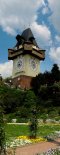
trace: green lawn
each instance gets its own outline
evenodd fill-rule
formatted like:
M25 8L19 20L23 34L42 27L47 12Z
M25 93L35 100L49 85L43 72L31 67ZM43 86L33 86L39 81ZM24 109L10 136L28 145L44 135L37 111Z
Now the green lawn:
M9 140L18 136L23 135L28 135L29 131L28 126L26 125L16 125L10 124L6 124L5 129L6 139Z
M52 125L54 124L46 125L48 124L44 125L46 124L40 126L38 131L38 135L43 136L47 136L55 132L56 131L60 131L60 125Z
M10 124L6 124L5 129L6 135L6 139L9 140L18 136L23 135L29 135L29 129L28 125L16 125ZM60 129L60 125L51 125L53 124L48 125L42 124L44 125L39 126L37 135L40 136L44 136L51 135L49 134L56 132L54 131L59 131Z

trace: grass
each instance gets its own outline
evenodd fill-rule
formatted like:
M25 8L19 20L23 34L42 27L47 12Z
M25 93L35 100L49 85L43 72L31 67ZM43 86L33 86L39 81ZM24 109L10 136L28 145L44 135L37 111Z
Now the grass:
M17 137L21 135L28 135L29 131L28 130L28 126L26 125L18 125L10 124L6 124L5 129L6 139L9 140Z
M38 135L39 136L46 136L51 134L55 132L56 131L60 131L60 125L54 124L46 124L39 126Z
M10 124L6 124L5 129L6 135L6 139L9 140L17 137L21 135L29 135L29 129L28 125L16 125ZM52 125L54 124L46 125L48 124L43 124L39 126L38 130L38 134L36 135L40 136L44 136L43 137L51 134L55 132L55 131L59 131L60 129L60 125L54 125L56 124Z

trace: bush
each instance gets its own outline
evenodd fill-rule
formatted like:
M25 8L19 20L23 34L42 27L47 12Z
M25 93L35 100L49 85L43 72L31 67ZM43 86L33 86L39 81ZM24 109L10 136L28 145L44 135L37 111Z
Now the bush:
M13 121L11 120L17 118L15 117L15 113L9 113L11 114L7 114L6 117L8 123L11 123Z

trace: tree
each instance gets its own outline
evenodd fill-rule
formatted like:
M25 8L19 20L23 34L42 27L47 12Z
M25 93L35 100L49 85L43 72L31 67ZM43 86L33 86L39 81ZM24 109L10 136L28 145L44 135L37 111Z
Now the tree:
M0 107L0 155L6 155L5 144L5 133L4 126L3 113L1 106Z
M36 108L37 98L35 94L32 90L27 90L25 95L25 99L23 104L24 106L27 110L27 113L28 111L30 115L31 114L31 110L35 108Z
M41 85L45 84L46 83L44 74L41 73L39 74L35 77L32 78L32 80L31 84L34 91L37 96Z
M52 87L52 96L51 94L52 101L53 103L52 102L53 106L57 106L56 107L60 106L60 85L59 84L60 82L56 83L54 83Z
M58 64L54 64L52 70L51 69L51 74L53 82L54 83L55 82L59 82L60 80L60 71L58 66L56 65Z
M37 113L36 109L32 109L32 117L30 119L30 123L29 127L30 129L30 138L36 138L37 134L37 124L38 126L37 117Z

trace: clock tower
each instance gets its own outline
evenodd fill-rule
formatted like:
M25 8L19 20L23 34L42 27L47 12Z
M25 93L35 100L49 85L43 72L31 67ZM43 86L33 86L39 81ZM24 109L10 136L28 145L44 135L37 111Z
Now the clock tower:
M30 28L29 28L25 30L24 30L20 36L19 33L16 37L17 42L14 48L10 49L8 49L8 58L9 60L13 60L13 66L12 77L12 81L13 85L14 85L23 89L27 89L31 88L31 83L32 77L34 77L40 73L40 60L44 60L45 56L45 50L40 49L37 44L35 39Z

